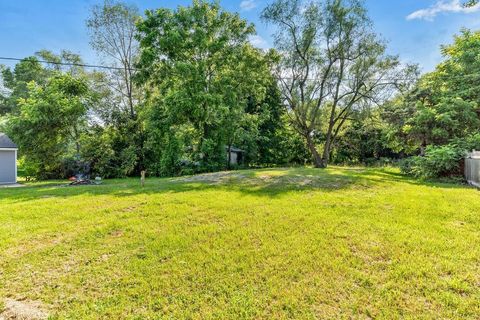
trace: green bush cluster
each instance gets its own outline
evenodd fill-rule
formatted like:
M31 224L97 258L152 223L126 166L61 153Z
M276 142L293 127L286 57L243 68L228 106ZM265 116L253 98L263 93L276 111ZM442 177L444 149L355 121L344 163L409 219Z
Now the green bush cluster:
M418 178L431 179L429 178L452 177L462 175L463 160L466 154L469 150L480 149L480 133L476 133L464 139L456 139L450 142L449 144L441 146L429 146L426 148L425 155L412 157L405 159L401 164L401 169L403 173L414 176Z

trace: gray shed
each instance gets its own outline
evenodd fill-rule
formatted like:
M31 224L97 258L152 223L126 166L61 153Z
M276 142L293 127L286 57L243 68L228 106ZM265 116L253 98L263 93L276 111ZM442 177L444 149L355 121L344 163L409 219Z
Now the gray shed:
M243 156L245 152L244 150L234 147L230 147L226 146L227 156L227 161L230 160L230 165L238 165L242 163L243 161Z
M0 184L15 184L17 181L17 146L9 137L2 133L0 133Z

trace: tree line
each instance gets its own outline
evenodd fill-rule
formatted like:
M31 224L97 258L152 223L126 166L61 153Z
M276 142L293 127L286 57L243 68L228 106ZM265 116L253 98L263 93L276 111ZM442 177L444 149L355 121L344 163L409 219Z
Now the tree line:
M248 41L255 33L255 26L234 13L224 10L217 1L194 0L191 5L170 9L147 10L144 15L127 3L108 0L102 4L94 6L86 23L91 45L107 68L86 68L81 57L68 51L58 53L42 50L16 64L13 68L1 66L0 107L0 128L12 137L20 147L21 165L26 175L39 179L68 177L78 172L87 172L104 177L121 177L137 175L142 169L155 176L170 176L229 169L239 166L271 166L312 164L322 169L331 163L354 164L400 163L404 172L420 177L460 175L462 158L466 150L480 147L479 83L480 79L480 33L462 29L452 44L441 48L445 60L432 72L421 76L417 66L401 64L399 57L386 54L386 43L376 33L362 0L326 0L322 1L276 0L263 9L261 19L275 28L273 50L259 50ZM228 158L233 147L243 150L243 162L234 166Z

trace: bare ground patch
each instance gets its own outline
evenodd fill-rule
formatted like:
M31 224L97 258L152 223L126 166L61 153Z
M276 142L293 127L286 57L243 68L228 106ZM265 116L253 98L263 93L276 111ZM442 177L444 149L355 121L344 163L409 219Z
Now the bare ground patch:
M330 177L311 175L303 175L299 174L295 175L289 174L276 174L262 173L256 176L247 175L240 172L219 172L215 173L209 173L174 179L173 181L190 183L195 182L219 185L230 183L236 183L240 185L249 186L276 187L311 188L334 189L339 189L344 187L353 183L351 179L340 177Z
M45 310L45 308L41 302L36 301L20 300L16 300L8 298L4 300L4 305L3 310L0 311L0 320L42 320L48 318L48 314Z
M198 182L215 183L219 183L226 182L231 179L243 179L247 177L243 174L235 172L215 172L217 173L212 173L202 174L181 178L176 179L173 181L184 182Z

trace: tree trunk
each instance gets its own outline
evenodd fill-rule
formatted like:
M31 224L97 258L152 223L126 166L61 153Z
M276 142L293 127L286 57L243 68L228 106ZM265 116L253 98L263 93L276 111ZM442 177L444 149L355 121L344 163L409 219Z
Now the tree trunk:
M330 151L324 150L321 160L322 164L321 167L323 168L327 168L327 167L329 163Z
M324 162L323 161L320 155L310 134L308 134L306 138L307 138L307 143L308 147L312 154L315 168L325 168Z
M422 143L420 147L420 156L423 157L426 155L426 148L428 144L427 143L425 139L424 140L423 138Z
M326 137L324 148L322 156L322 167L325 168L328 166L329 159L330 157L330 153L332 142L333 129L334 129L335 122L334 118L335 114L335 109L332 108L332 112L330 116L329 125L327 132Z
M130 115L132 120L136 120L136 116L133 98L133 90L132 88L133 84L130 78L127 82L127 88L128 102L130 111Z
M329 161L330 157L331 141L330 137L327 136L327 140L326 140L323 152L321 162L322 160L322 167L325 168L328 166Z
M231 170L231 144L228 145L228 150L227 165L227 169L230 170Z

